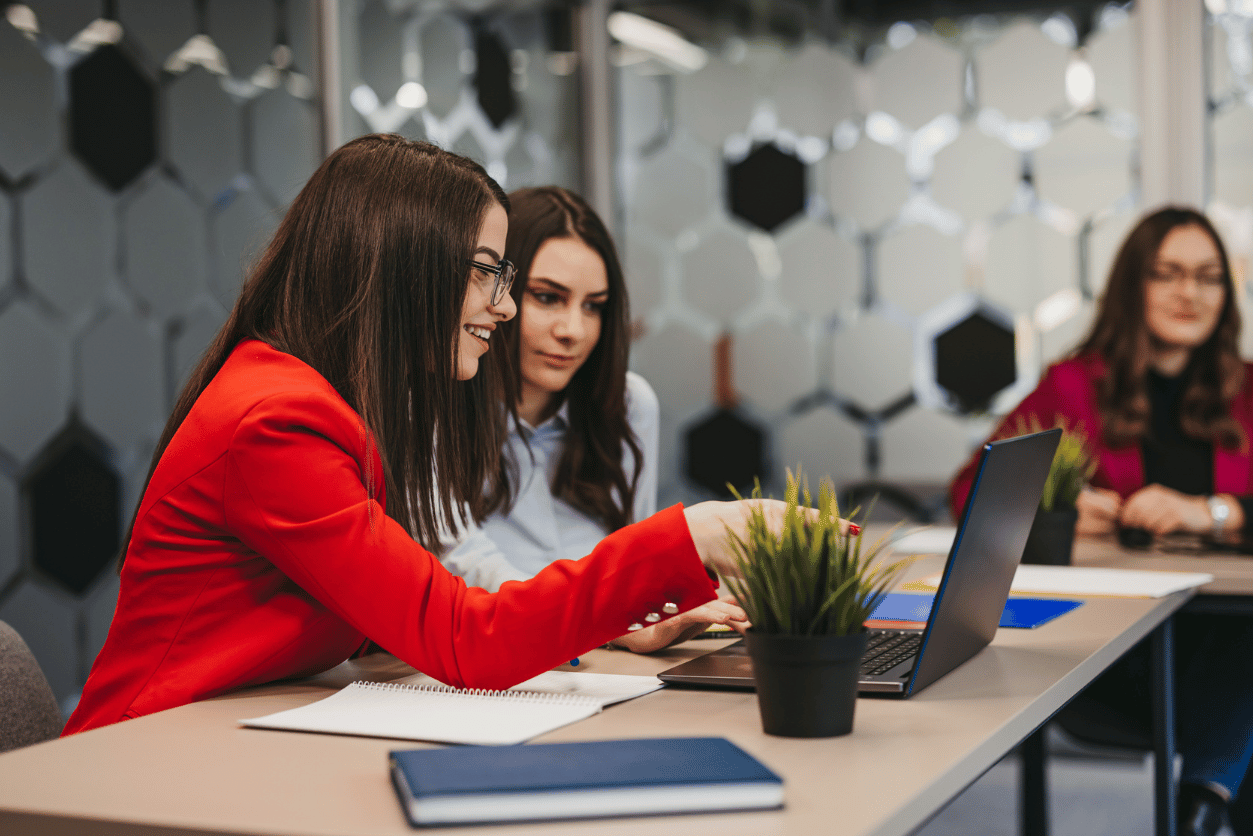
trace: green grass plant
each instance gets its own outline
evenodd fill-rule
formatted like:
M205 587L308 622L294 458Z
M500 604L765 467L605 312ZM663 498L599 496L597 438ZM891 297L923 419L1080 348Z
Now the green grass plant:
M844 533L840 531L838 502L832 481L825 477L820 481L816 519L811 512L812 497L799 472L788 471L782 531L772 531L759 504L750 511L744 540L728 529L728 541L740 576L722 578L748 615L754 632L806 636L837 636L863 632L865 620L881 602L909 561L886 563L878 558L887 543L887 536L863 549L862 534ZM750 496L761 498L760 482Z
M1063 430L1040 500L1040 508L1045 511L1061 511L1075 508L1078 496L1095 471L1097 464L1089 449L1086 435L1076 426L1070 428L1059 415L1054 425ZM1020 419L1015 426L1015 435L1039 432L1043 429L1038 417L1032 416L1025 420Z

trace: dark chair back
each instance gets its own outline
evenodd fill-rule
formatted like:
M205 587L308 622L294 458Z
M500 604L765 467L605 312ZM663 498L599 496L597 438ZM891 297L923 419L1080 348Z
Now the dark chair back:
M17 632L5 622L0 621L0 753L58 737L64 723L59 708L50 686L32 652Z

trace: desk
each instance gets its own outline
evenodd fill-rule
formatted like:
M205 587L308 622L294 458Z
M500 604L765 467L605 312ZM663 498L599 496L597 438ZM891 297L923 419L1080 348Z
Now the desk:
M1187 592L1160 599L1097 599L1038 630L1002 630L985 651L910 700L859 699L853 735L825 740L778 739L762 734L753 693L663 689L539 738L548 741L651 736L720 735L735 741L785 777L786 808L776 811L647 819L649 833L797 834L836 833L851 836L895 836L913 831L1033 732L1119 656L1169 618L1188 598ZM421 743L242 729L235 720L300 705L326 695L355 678L394 679L412 669L382 654L348 663L312 679L260 687L0 755L0 832L7 834L154 834L159 833L410 834L386 774L386 751ZM587 671L652 674L718 645L703 639L648 657L598 649L582 658ZM639 818L473 829L473 833L639 834ZM936 571L938 559L917 566L919 573Z

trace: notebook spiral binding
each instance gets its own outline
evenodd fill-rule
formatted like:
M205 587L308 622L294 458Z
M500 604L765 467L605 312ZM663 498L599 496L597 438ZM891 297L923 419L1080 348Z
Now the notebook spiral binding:
M444 684L424 684L416 685L392 682L357 681L351 684L355 687L365 690L392 692L446 694L464 697L517 700L556 705L599 705L599 701L592 697L570 693L547 693L528 691L480 689L464 689Z

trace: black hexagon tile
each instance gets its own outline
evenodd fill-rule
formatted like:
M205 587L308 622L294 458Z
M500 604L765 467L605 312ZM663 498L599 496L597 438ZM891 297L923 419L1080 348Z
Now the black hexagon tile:
M69 117L72 149L96 175L113 189L118 190L132 182L156 157L156 115L154 86L122 49L110 44L99 47L70 70L70 98Z
M98 576L112 566L120 543L120 513L121 491L120 478L106 459L104 445L82 426L71 426L49 444L22 483L21 488L31 523L33 564L40 573L74 594L83 594Z
M763 430L731 409L718 409L708 417L691 427L685 435L686 471L688 478L714 495L729 498L731 494L727 487L728 483L744 494L751 490L755 479L760 478L763 483L768 481L764 461L765 438Z
M479 105L493 126L499 128L517 112L517 99L513 88L511 63L505 48L499 37L493 33L482 29L477 29L474 40L476 63L474 82Z
M780 149L774 144L758 145L744 160L728 165L726 171L728 208L731 213L771 233L785 222L803 212L806 201L806 186L805 165L795 156Z
M984 412L996 394L1016 381L1016 361L1014 331L980 311L976 311L934 338L936 381L950 396L958 410L964 413Z

